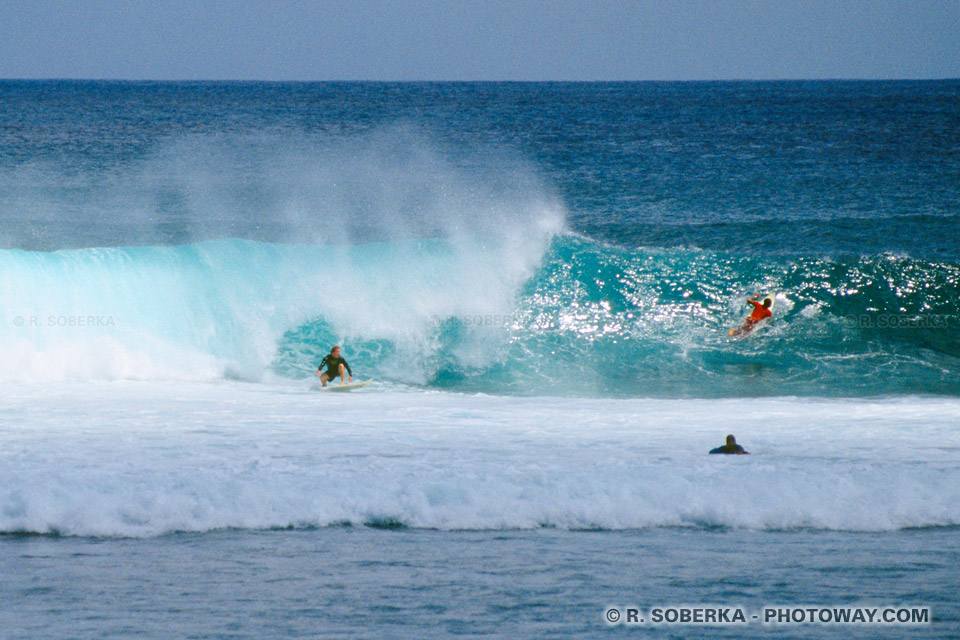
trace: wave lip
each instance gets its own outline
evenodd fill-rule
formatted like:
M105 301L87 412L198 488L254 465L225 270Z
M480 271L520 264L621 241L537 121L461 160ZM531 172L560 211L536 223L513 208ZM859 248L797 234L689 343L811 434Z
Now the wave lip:
M344 346L380 379L464 392L593 397L738 397L792 395L813 396L873 396L922 393L960 395L960 266L890 255L835 258L812 256L746 257L698 250L634 249L606 245L578 235L564 234L555 237L533 275L523 282L510 305L469 297L471 292L452 291L448 300L432 309L432 324L423 323L402 336L379 330L351 335ZM284 334L274 367L295 377L301 356L333 339L337 323L322 318ZM727 333L750 313L746 300L757 292L776 292L775 316L746 339L731 339Z
M381 381L447 390L522 395L645 397L844 396L925 393L960 395L960 266L888 255L838 259L812 257L742 257L695 250L632 249L610 246L556 231L550 213L504 235L408 240L350 245L280 245L241 240L221 240L181 246L85 249L48 253L0 250L0 343L8 359L0 375L5 382L40 382L50 380L259 380L307 378L332 343L341 344L352 366ZM747 314L745 299L758 291L778 292L773 322L745 340L730 340L726 333Z
M536 169L509 150L466 143L455 147L441 142L414 126L397 125L336 139L294 138L263 134L186 135L172 138L82 188L56 182L63 171L41 171L38 179L57 183L24 193L22 206L45 219L43 238L13 238L8 244L55 251L0 250L0 348L17 356L0 374L4 381L155 379L169 380L268 379L276 373L306 376L318 349L353 337L422 352L430 347L430 317L509 310L521 284L533 275L552 237L565 229L566 210ZM280 340L286 332L318 333L325 344L289 345ZM296 365L273 364L279 352L297 355ZM110 247L84 246L92 234ZM61 233L67 211L74 227Z

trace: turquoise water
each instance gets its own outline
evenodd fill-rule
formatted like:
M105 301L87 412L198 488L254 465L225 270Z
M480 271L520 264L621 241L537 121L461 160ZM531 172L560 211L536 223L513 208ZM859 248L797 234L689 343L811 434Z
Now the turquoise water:
M527 255L518 264L492 269L475 267L514 259L510 241L407 240L373 244L311 246L220 240L175 247L96 248L45 253L10 250L0 253L5 324L0 335L30 351L2 373L10 381L32 379L50 355L50 347L68 337L76 351L73 376L112 379L126 377L126 363L104 369L95 342L108 338L124 353L148 352L136 377L141 379L238 377L249 380L308 378L331 345L340 342L358 370L383 381L456 391L610 397L869 396L896 393L958 394L960 387L960 265L896 255L824 257L750 256L690 249L625 248L567 234L546 241L538 264ZM747 314L746 298L768 290L777 293L774 319L749 339L730 339L726 334ZM59 326L74 318L94 319L83 326Z
M184 83L0 81L0 478L0 565L5 573L0 624L9 637L593 637L641 633L658 637L956 637L956 569L960 465L960 82L578 83ZM919 627L606 628L606 606L734 605L929 606L934 620ZM335 341L367 388L347 395L314 392L314 367ZM744 339L730 339L756 293L776 293L773 320ZM707 456L731 432L751 456Z
M898 393L957 394L960 369L960 212L958 82L567 84L294 84L39 82L1 82L0 227L4 331L44 353L44 337L10 324L71 316L110 316L124 348L155 344L146 377L170 375L168 347L206 364L204 376L303 378L332 342L344 342L356 362L379 378L439 389L550 395L709 397L752 395L859 396ZM766 339L728 342L725 334L748 313L747 296L777 291L779 304Z

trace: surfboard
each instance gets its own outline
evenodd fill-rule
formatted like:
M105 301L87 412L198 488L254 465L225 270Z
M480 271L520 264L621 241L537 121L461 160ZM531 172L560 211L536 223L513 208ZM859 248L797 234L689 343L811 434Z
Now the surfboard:
M744 331L742 327L737 327L729 331L728 335L733 337L741 335L747 335L769 323L767 322L762 322L755 325L748 331ZM760 301L761 304L765 304L768 299L770 302L769 310L772 311L776 301L776 292L768 292Z
M321 391L342 392L348 392L370 385L373 379L369 379L364 381L358 381L345 384L327 383L329 384L325 387L317 385L314 388Z

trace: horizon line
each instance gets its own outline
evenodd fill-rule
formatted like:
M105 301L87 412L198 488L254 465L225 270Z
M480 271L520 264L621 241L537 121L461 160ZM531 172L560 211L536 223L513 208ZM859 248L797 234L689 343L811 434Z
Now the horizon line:
M311 84L334 83L395 84L485 84L614 84L637 83L768 83L799 82L939 82L960 80L960 76L950 77L827 77L731 78L677 79L269 79L247 78L144 78L51 76L47 77L0 77L0 82L96 82L137 83L285 83Z

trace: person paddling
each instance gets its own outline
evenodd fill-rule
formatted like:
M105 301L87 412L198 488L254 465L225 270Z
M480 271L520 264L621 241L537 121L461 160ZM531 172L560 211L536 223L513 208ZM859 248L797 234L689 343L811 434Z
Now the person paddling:
M757 324L762 321L772 317L772 313L771 309L773 302L772 298L768 296L763 300L762 304L756 300L760 297L760 293L751 298L746 301L754 307L750 316L746 318L742 326L738 329L734 329L729 332L731 336L752 331Z
M736 443L735 438L732 434L726 436L726 444L720 447L715 448L709 451L710 454L727 454L742 455L749 454L742 446Z

